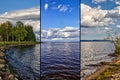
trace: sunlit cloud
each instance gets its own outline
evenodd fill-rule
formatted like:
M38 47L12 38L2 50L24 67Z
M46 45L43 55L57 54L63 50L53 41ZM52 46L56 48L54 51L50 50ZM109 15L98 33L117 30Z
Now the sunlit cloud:
M41 37L43 41L46 40L52 40L57 41L64 40L68 39L66 40L70 39L71 40L75 39L78 40L79 38L79 29L74 27L67 27L63 28L53 28L46 30L42 30L41 33ZM77 38L78 39L76 39L76 38Z
M58 10L60 12L70 12L74 9L69 5L66 5L60 4L56 6L55 5L51 8L54 10Z
M115 24L118 20L119 17L120 19L120 12L119 12L120 10L120 6L118 6L110 10L102 10L101 7L93 8L87 5L83 4L81 4L81 26L84 27L102 27L109 26L111 24Z
M93 3L97 4L102 3L108 1L106 0L92 0Z
M44 9L47 10L48 9L48 5L47 2L44 6Z

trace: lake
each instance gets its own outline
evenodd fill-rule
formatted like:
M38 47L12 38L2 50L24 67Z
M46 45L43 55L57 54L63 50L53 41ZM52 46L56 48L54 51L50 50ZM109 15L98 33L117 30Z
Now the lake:
M69 43L65 42L66 43L58 42L59 43L55 42L45 42L41 44L41 80L80 80L80 55L79 48L80 50L79 43L75 42L77 43L71 43L67 42Z
M108 56L108 54L113 53L114 53L115 47L114 49L114 44L109 41L108 42L106 41L104 42L103 40L102 42L98 41L99 42L81 42L81 76L82 76L81 80L84 80L85 77L96 71L99 67L95 67L85 66L91 64L96 64L104 61L109 62L113 60L115 58L113 57Z
M82 79L89 75L98 69L100 67L95 67L85 66L91 64L96 64L100 62L105 61L110 62L115 57L111 57L107 55L114 52L114 45L110 42L81 42L81 53L79 43L75 42L74 43L50 42L43 42L45 43L41 43L41 59L40 56L40 45L22 46L17 46L11 47L7 50L6 51L6 57L9 65L11 65L15 71L19 74L20 78L24 80L39 80L40 76L40 73L41 72L41 76L41 80L47 80L51 79L52 80L56 79L61 80L79 80L80 78L80 57L81 59L81 73ZM41 60L41 65L40 62L40 58ZM41 70L42 71L40 71L40 66L41 68ZM80 56L81 54L81 58Z
M30 45L22 46L24 45L19 46L15 46L11 47L7 50L6 50L5 54L6 52L6 58L8 62L8 63L13 69L20 77L22 80L40 80L40 44L36 44L38 45Z

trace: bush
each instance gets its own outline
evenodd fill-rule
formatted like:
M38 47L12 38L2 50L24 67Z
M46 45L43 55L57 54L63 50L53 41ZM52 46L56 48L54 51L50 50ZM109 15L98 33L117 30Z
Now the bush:
M120 45L115 45L115 52L116 54L120 54Z

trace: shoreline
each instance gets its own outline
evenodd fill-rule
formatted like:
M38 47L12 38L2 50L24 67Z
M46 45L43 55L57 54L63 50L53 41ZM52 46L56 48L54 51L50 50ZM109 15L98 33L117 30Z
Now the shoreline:
M37 42L1 42L0 43L0 80L19 80L20 79L19 76L8 63L6 59L5 51L10 47L13 46L28 45L30 45L41 44ZM1 44L2 43L2 46Z
M9 65L7 63L6 57L4 51L6 50L6 46L2 46L1 48L0 46L0 80L19 80L19 77L18 79L17 74L11 72Z
M103 63L100 67L101 68L99 68L93 73L85 78L85 80L94 80L92 79L99 80L95 78L97 78L97 77L101 75L101 76L105 76L101 74L110 68L113 68L111 67L116 66L120 64L120 55L116 56L118 57L114 57L116 58L114 59L110 62L106 63L108 62ZM116 54L115 52L114 54ZM113 70L113 72L114 72L114 71Z

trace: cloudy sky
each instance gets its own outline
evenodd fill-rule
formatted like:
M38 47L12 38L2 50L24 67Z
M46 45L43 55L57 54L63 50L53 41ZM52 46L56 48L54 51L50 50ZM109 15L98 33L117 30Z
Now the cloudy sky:
M32 25L33 27L33 29L37 38L41 37L40 36L38 33L40 32L40 0L34 0L36 1L32 0L28 0L30 1L24 0L12 0L8 2L7 0L1 0L0 5L0 23L7 21L10 21L14 23L17 21L21 21L25 23L26 24Z
M41 0L41 35L42 41L54 41L52 42L57 41L79 41L79 11L80 5L79 0Z
M80 3L81 7L81 33L82 39L83 39L85 40L86 39L88 40L91 39L89 40L93 39L91 40L96 39L104 39L106 36L106 31L113 30L118 30L116 31L120 32L120 0L81 0L81 5Z

